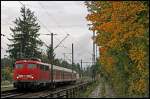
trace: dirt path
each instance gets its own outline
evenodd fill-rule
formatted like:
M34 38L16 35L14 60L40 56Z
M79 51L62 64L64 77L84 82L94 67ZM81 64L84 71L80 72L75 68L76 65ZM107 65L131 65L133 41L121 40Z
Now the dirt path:
M105 91L106 89L105 97L108 98L115 98L114 92L113 91L108 84L105 84Z
M89 98L101 98L99 95L101 86L101 82L96 88L89 96Z
M89 96L89 98L115 98L114 92L113 91L108 84L104 83L102 82L104 81L100 82L99 85L95 88L96 89L92 91L92 92Z

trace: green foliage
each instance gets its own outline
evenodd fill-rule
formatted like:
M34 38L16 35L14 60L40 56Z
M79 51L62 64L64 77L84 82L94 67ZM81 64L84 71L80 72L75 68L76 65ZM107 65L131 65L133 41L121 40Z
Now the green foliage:
M55 55L54 51L51 46L50 44L49 47L47 49L47 54L49 62L50 64L52 62L52 58L55 59ZM54 61L54 60L53 59L53 61Z
M1 70L2 80L4 81L5 80L12 81L13 75L12 71L9 67Z
M37 21L37 19L34 15L34 12L31 12L31 10L24 7L22 7L20 11L21 15L21 17L15 19L15 21L13 21L16 26L13 28L10 27L10 31L11 30L13 34L11 35L12 37L12 39L8 39L12 42L12 44L8 44L9 48L10 49L6 51L10 53L10 57L15 59L20 58L28 58L35 57L40 58L41 54L38 47L42 45L42 42L41 41L36 38L38 38L40 34L38 34L38 32L40 28L40 27L36 21Z
M98 60L95 64L90 67L90 69L91 75L94 80L96 80L96 78L100 72L100 67L99 69L100 65L99 61Z
M3 68L8 66L8 68L9 66L12 71L13 67L14 60L9 58L1 58L1 69L3 69Z

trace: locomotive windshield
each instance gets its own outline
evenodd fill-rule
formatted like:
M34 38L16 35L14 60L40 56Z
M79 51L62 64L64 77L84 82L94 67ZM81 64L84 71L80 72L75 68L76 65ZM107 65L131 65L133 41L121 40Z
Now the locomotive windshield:
M18 69L19 69L23 68L23 64L17 64L14 66Z
M36 68L36 64L28 64L28 68L33 69L31 68Z

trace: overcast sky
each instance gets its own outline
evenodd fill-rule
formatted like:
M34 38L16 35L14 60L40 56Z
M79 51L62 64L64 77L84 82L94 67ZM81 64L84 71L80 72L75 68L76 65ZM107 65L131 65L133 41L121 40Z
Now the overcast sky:
M92 61L92 40L91 38L93 33L92 32L88 30L88 23L85 18L88 13L86 6L84 5L84 1L21 1L22 3L26 5L26 7L31 9L31 10L35 12L35 16L37 16L38 20L40 20L39 25L40 23L41 28L39 32L41 35L40 37L44 43L45 42L48 46L51 43L50 38L50 36L42 35L51 32L57 34L54 38L54 48L67 34L71 34L70 35L60 46L64 46L67 48L62 47L58 47L55 51L56 57L60 59L64 59L64 57L63 53L71 53L71 44L74 43L74 57L75 63L80 62L79 60L88 61ZM10 27L14 27L13 21L17 18L20 17L20 9L22 5L17 1L1 1L1 33L7 36L4 36L6 37L1 36L1 56L3 59L4 55L8 55L8 53L6 53L6 49L8 49L7 43L8 44L10 44L9 40L7 40L7 38L11 38L10 34L12 33L9 28ZM67 54L66 56L66 60L71 63L68 59L71 59L71 55ZM46 50L46 47L43 46L41 49ZM84 67L89 64L83 64Z

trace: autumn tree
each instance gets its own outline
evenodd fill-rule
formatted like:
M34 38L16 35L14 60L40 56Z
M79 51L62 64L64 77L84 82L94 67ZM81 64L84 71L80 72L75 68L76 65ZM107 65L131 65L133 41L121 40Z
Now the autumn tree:
M100 70L101 70L101 74L107 79L114 88L116 93L119 96L148 96L149 92L148 87L149 89L149 74L148 76L149 70L149 6L148 8L149 2L147 1L86 1L85 4L86 5L89 12L89 13L86 18L90 22L89 27L90 30L97 33L95 40L97 44L97 45L101 46L100 49L100 56L99 61L101 65Z

